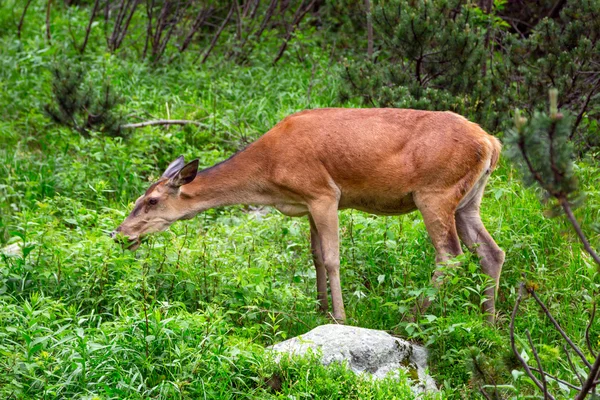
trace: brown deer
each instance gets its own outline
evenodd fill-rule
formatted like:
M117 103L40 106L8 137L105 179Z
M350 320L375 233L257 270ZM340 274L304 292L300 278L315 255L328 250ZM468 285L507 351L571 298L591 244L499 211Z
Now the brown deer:
M426 228L436 250L436 263L441 264L462 253L459 236L467 247L479 255L484 273L490 277L492 283L485 291L484 311L492 322L495 316L494 300L505 255L487 231L480 218L480 206L487 179L497 164L501 149L499 141L465 118L451 112L437 112L403 109L357 109L330 108L303 111L287 117L256 141L230 158L207 169L198 172L198 159L186 164L181 156L170 164L159 180L137 199L133 211L116 230L127 238L130 249L136 250L143 235L167 229L174 221L191 218L207 209L234 204L269 205L289 216L309 216L312 252L316 269L318 299L321 310L328 310L327 285L328 278L333 305L333 318L344 321L345 317L340 280L338 209L351 208L382 215L404 214L418 209L422 214ZM439 287L443 273L439 267L433 275L433 285ZM426 308L430 302L423 298L421 307Z

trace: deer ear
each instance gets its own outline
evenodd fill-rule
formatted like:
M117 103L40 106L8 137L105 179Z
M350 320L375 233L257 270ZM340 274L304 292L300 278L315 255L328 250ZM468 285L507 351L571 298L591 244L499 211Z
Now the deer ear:
M183 168L185 164L183 155L182 155L169 164L165 171L162 175L162 178L172 178Z
M179 187L191 183L195 179L198 169L199 164L199 160L195 159L187 164L176 173L169 181L169 185L175 187Z

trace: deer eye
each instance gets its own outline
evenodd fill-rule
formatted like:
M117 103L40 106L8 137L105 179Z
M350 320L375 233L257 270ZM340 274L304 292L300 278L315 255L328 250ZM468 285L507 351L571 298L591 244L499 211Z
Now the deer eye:
M154 198L150 198L148 202L150 206L151 205L156 205L158 203L158 199Z

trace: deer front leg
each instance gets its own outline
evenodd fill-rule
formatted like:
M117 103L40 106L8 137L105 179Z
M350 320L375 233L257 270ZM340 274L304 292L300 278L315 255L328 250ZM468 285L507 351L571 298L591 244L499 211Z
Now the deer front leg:
M328 309L327 288L327 275L323 259L323 256L321 246L321 241L313 218L309 215L311 239L311 249L314 265L316 269L317 297L320 311L326 313Z
M345 322L345 313L342 295L340 278L339 241L338 215L337 210L338 206L337 199L332 199L328 198L318 200L312 203L309 208L312 219L315 225L320 244L324 267L328 277L332 300L333 308L333 317L338 321Z

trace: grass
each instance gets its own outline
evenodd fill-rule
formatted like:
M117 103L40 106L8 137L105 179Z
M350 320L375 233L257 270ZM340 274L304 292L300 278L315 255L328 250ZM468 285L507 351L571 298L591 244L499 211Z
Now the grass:
M272 211L262 217L243 207L210 210L190 221L176 223L168 232L157 235L135 254L123 251L106 235L123 220L133 202L175 156L198 157L207 168L266 131L285 115L307 108L356 105L337 102L337 65L330 65L329 53L305 38L317 68L292 54L274 67L258 58L249 66L228 65L216 56L207 66L198 66L185 56L166 67L154 68L126 57L93 52L82 58L92 79L109 79L126 100L123 110L132 120L157 117L200 120L203 126L138 129L126 140L94 134L90 140L50 123L41 111L50 94L50 76L46 67L69 47L62 16L55 16L53 46L48 46L30 22L20 42L13 34L0 35L0 111L7 117L0 122L0 389L1 398L381 398L412 398L405 384L374 383L336 367L326 369L310 358L276 366L263 347L305 332L330 320L316 312L315 272L310 259L308 221L288 218ZM440 397L471 398L479 394L469 363L475 347L490 364L507 354L509 317L522 276L540 286L539 292L561 324L583 348L589 303L599 295L600 279L565 221L547 218L534 190L523 187L511 166L503 161L488 185L482 211L485 225L507 254L497 301L500 317L496 328L486 325L479 311L485 282L476 259L467 254L426 315L416 323L406 322L415 300L422 292L434 293L428 282L434 267L434 252L419 214L382 218L355 211L340 212L342 279L349 324L388 331L429 346L431 371L442 390ZM532 302L525 302L517 322L519 347L530 353L523 331L529 329L547 370L563 379L574 381L562 349L560 336ZM591 230L600 217L600 165L591 158L578 163L578 173L589 198L577 214L597 248L600 237ZM509 368L499 374L506 394L532 394L532 383ZM273 390L268 382L275 374L283 381L280 391ZM599 321L592 326L593 341L598 343ZM8 251L10 245L21 249L19 255Z

